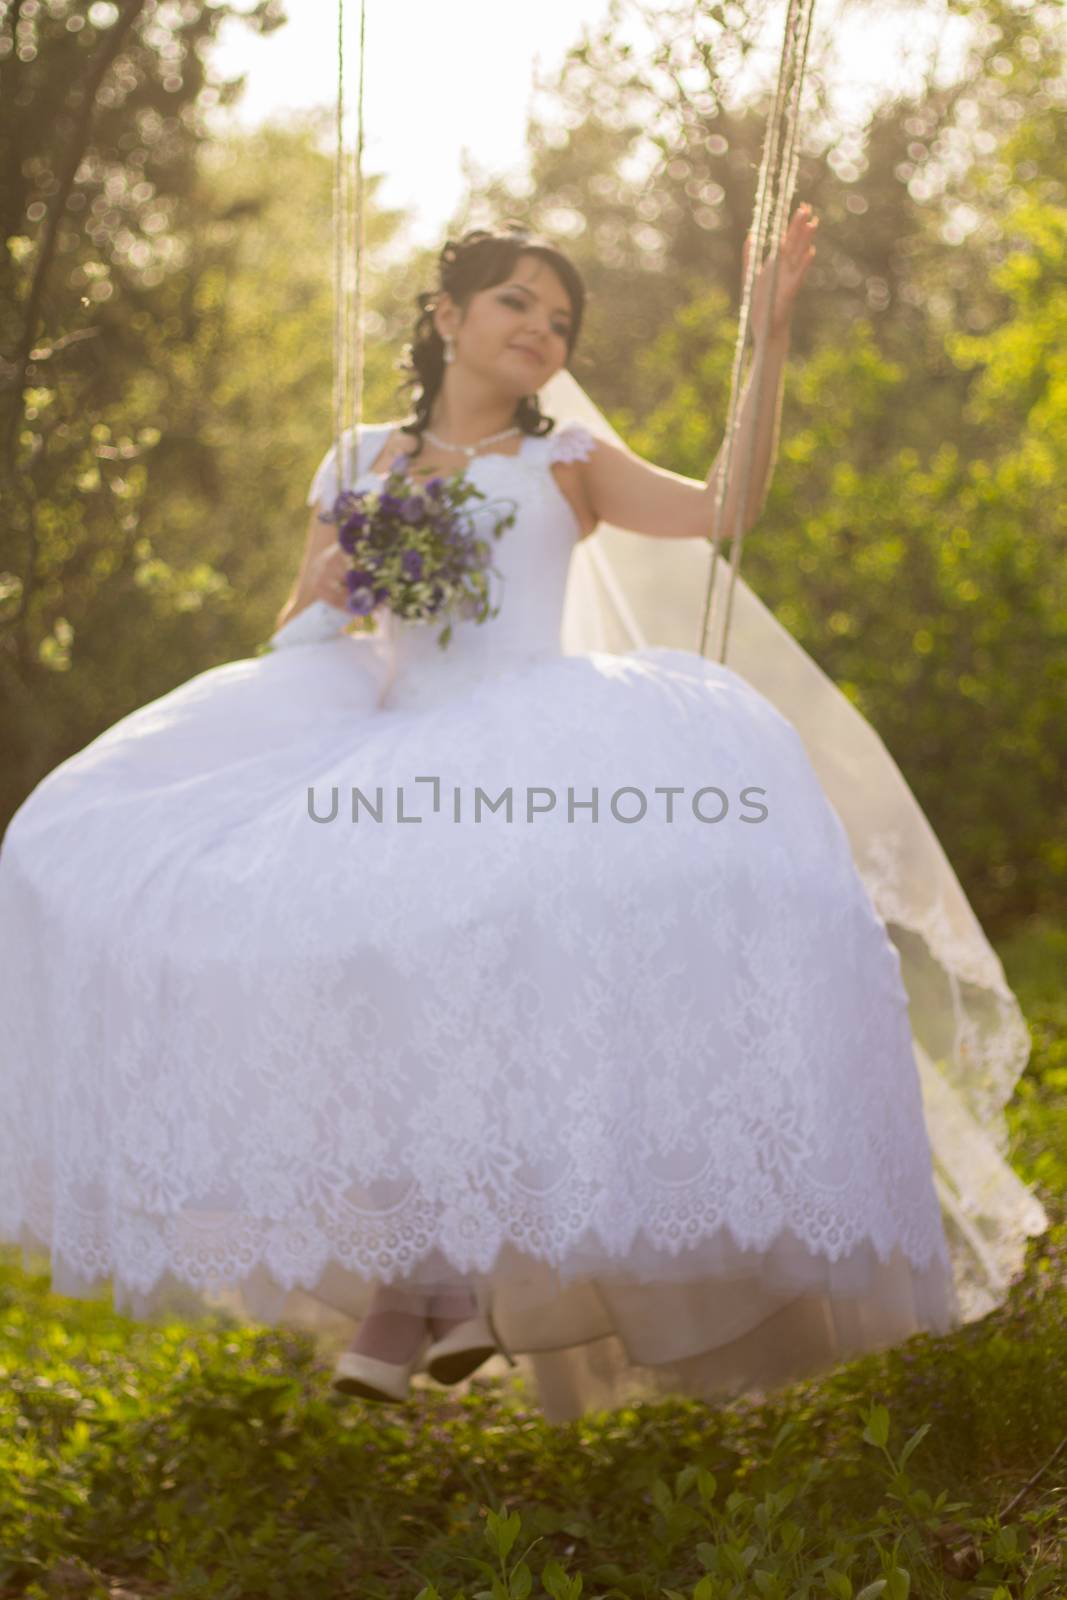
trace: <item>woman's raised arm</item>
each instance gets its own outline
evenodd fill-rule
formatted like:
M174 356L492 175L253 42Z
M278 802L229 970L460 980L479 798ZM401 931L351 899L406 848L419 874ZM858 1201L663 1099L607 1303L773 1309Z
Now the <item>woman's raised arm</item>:
M724 448L720 449L705 483L649 463L625 447L599 439L586 460L578 465L585 496L597 519L644 535L682 538L711 537ZM787 334L763 342L764 373L759 417L755 417L754 363L742 398L724 511L724 540L731 537L736 516L742 468L751 431L756 428L753 486L744 533L752 526L762 509L777 448L783 389L783 375L789 340Z
M792 317L797 297L815 254L814 240L819 220L806 202L796 209L775 259L765 259L754 282L750 324L755 354L740 406L724 507L722 539L733 537L745 462L753 450L752 487L742 532L746 534L762 510L778 446L785 362L788 354ZM624 448L600 440L581 467L583 495L598 519L644 534L673 537L712 537L724 446L718 453L705 483L651 465ZM743 275L747 279L751 234L743 249ZM755 382L761 363L763 370L757 415Z

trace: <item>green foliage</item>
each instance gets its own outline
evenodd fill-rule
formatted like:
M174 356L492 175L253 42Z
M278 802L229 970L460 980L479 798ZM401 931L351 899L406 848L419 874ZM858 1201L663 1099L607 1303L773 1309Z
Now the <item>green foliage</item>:
M1006 939L1000 951L1009 984L1016 993L1029 1025L1033 1044L1031 1058L1008 1110L1014 1163L1025 1180L1052 1194L1067 1194L1067 996L1062 977L1067 968L1067 929L1032 919Z
M19 22L23 51L31 30L37 55L25 66L0 53L0 151L19 176L0 202L7 212L0 242L0 347L8 379L26 351L26 388L0 384L0 678L6 759L0 787L3 820L44 773L125 714L216 663L251 653L270 630L304 551L306 486L332 435L332 163L326 113L224 140L210 138L197 102L207 75L200 53L233 6L131 7L126 65L107 67L117 32L91 10L88 26L66 27L85 8L60 0ZM56 114L72 80L99 69L110 87L88 129ZM367 361L366 405L395 415L393 350L375 341ZM375 206L372 175L367 246L377 256L390 242L400 219ZM398 277L383 263L370 276L371 309ZM277 26L274 4L240 12L248 26ZM53 256L46 249L55 206L64 211ZM57 190L55 174L74 163L67 187Z
M741 1401L715 1410L693 1402L647 1404L551 1429L486 1380L459 1398L426 1388L405 1409L361 1407L339 1402L303 1341L279 1333L125 1326L101 1307L60 1308L37 1282L10 1268L2 1280L5 1440L0 1446L0 1592L37 1598L71 1592L354 1597L407 1594L442 1600L573 1600L582 1594L715 1600L888 1596L1040 1595L1058 1579L1067 1527L1053 1484L1030 1492L1010 1516L999 1513L992 1480L1022 1484L1065 1421L1063 1390L1048 1383L1042 1435L1022 1444L989 1366L984 1404L996 1417L985 1450L974 1456L954 1438L959 1412L916 1423L917 1393L900 1351L843 1368L823 1385L797 1386L760 1405ZM1061 1240L1059 1296L1046 1317L1031 1314L1030 1382L1041 1389L1041 1356L1054 1358L1048 1377L1064 1378L1055 1327L1065 1311ZM933 1374L952 1373L954 1341L916 1339L902 1353Z
M191 370L198 354L184 272L167 268L182 257L184 207L195 206L194 152L200 135L192 109L205 85L203 52L234 7L196 8L176 34L143 5L90 8L60 0L48 7L6 7L0 22L0 159L7 177L0 202L0 493L5 509L0 566L0 689L6 706L4 808L114 710L126 680L144 689L147 608L138 607L134 575L147 554L139 535L150 465L168 446L168 375ZM213 576L192 559L179 589L193 604L212 588ZM107 666L93 672L92 632ZM73 671L90 643L87 671ZM251 25L270 26L262 14Z
M963 457L952 441L934 442L925 462L911 445L873 450L870 441L893 439L903 368L880 354L870 323L858 322L847 345L821 347L796 374L778 465L761 521L745 541L745 579L878 730L914 790L983 920L1000 929L1027 911L1057 912L1067 889L1067 798L1060 778L1067 765L1067 569L1062 511L1067 451L1041 450L1027 430L984 457ZM626 430L638 453L694 477L716 448L713 420L725 410L729 378L729 330L703 344L693 336L696 325L715 326L708 295L686 307L642 358L639 392L664 396ZM1060 473L1050 493L1047 472L1028 471L1037 456Z

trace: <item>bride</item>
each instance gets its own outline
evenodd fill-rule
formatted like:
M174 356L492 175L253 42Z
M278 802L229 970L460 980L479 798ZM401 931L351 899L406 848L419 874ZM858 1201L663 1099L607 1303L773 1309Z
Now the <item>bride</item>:
M336 1361L335 1387L366 1399L402 1400L416 1372L448 1384L498 1355L530 1372L549 1421L663 1392L714 1397L779 1383L925 1330L946 1331L998 1301L1044 1213L1003 1160L999 1111L1021 1068L1018 1011L954 877L883 748L860 782L852 755L873 732L842 721L803 654L764 612L746 674L673 643L649 643L635 623L691 610L717 504L721 459L702 483L642 461L623 446L565 370L579 337L585 293L577 270L560 250L510 224L447 244L407 354L414 414L343 438L352 481L329 450L314 477L304 559L268 651L207 670L118 722L41 780L11 820L0 850L0 1076L7 1112L0 1135L0 1237L50 1254L54 1289L83 1297L109 1279L116 1306L137 1317L218 1307L349 1339ZM435 627L375 608L369 631L352 631L350 562L330 515L342 487L380 490L398 467L412 486L458 473L514 518L492 551L501 604L489 621L460 615L445 649ZM736 452L755 451L752 523L769 475L792 309L814 253L815 217L801 206L783 239L773 305L764 268L752 318L765 377L759 408L745 395ZM933 852L912 879L869 876L867 809L898 780L898 837ZM779 693L756 684L792 650ZM607 559L628 545L642 549L645 568ZM813 693L787 717L789 682Z

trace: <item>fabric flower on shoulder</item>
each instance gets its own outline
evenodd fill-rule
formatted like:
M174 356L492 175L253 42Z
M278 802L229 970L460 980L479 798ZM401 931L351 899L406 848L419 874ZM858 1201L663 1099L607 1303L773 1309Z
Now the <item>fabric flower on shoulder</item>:
M596 444L596 438L590 430L581 423L571 422L549 436L549 460L554 463L587 460Z

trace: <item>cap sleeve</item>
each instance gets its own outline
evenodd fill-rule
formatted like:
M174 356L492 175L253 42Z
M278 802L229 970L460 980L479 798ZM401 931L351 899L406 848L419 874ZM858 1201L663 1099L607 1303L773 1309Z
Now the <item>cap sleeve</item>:
M330 506L336 497L336 443L330 445L314 473L309 489L306 502L309 507L321 503L325 506Z
M307 506L314 506L320 503L327 507L332 507L337 494L336 445L332 443L316 469L310 485L306 502ZM363 430L356 429L361 444L357 447L355 467L356 474L360 471L360 457L363 441ZM343 438L346 444L351 440L353 429L349 428L344 431Z
M570 462L588 459L596 443L596 439L592 432L584 425L576 422L570 422L548 436L548 458L550 462Z

